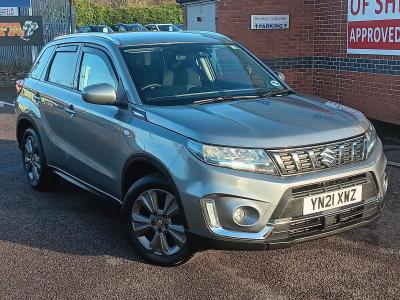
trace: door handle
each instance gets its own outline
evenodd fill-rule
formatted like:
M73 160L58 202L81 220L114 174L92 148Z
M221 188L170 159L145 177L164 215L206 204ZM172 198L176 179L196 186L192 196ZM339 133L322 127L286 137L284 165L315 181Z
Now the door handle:
M69 107L64 109L70 116L71 119L76 113L74 106L72 104L70 105L69 106Z
M39 93L37 93L33 95L33 100L37 103L39 104L41 101L41 97Z

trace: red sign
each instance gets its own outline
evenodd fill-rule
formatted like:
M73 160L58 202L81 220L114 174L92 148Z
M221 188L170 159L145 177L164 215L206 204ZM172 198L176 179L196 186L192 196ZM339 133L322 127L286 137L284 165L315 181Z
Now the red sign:
M348 0L348 53L359 54L397 55L400 55L400 0Z

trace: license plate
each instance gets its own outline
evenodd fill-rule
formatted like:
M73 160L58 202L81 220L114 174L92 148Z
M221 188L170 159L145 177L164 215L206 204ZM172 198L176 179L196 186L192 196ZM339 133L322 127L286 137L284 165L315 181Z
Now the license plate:
M357 203L362 201L362 186L355 186L350 188L342 189L337 191L320 194L304 198L303 210L303 214L306 215L331 209L349 205Z

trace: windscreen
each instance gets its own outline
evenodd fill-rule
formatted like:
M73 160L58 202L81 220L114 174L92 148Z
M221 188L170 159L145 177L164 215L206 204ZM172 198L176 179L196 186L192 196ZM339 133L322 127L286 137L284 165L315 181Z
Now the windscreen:
M228 96L257 96L261 91L264 93L284 89L283 85L266 69L241 48L235 44L222 44L188 43L186 44L160 45L148 47L130 47L122 49L123 55L131 76L141 96L144 103L152 105L179 105L190 104L203 99Z

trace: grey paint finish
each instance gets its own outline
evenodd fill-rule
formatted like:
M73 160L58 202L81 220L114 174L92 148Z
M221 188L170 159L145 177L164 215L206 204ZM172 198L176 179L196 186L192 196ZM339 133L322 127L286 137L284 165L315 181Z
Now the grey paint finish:
M290 177L284 177L238 171L209 165L200 161L185 147L189 138L209 144L270 149L311 145L341 140L365 133L369 125L367 119L327 106L324 100L299 94L279 97L200 105L161 107L141 105L141 101L121 55L119 46L146 43L232 42L228 38L209 33L134 33L105 35L99 34L70 36L55 40L51 45L74 43L99 48L109 57L116 71L123 94L117 92L118 105L99 105L86 102L76 87L78 74L75 75L75 85L71 90L42 81L27 79L22 94L18 96L16 111L18 120L29 119L38 131L50 166L56 167L66 178L70 177L83 186L90 187L122 202L124 196L121 189L125 169L132 159L145 156L165 171L176 189L188 222L187 230L199 236L216 239L268 243L264 235L274 229L269 224L271 216L283 197L295 187L331 181L370 172L377 178L376 184L379 188L376 200L380 210L383 206L386 161L379 139L376 147L367 160L333 169ZM227 218L238 205L245 205L258 210L261 217L254 226L246 229L236 225ZM216 231L211 230L206 221L201 202L205 198L221 199L217 206L222 223L226 227Z
M87 102L89 103L103 105L112 105L116 103L117 95L116 97L116 92L113 87L109 84L96 84L94 85L88 86L83 89L82 94L82 99Z
M149 121L201 142L218 145L225 145L243 147L253 147L265 149L301 146L308 144L318 144L330 141L343 139L355 136L363 133L368 129L369 123L365 117L360 120L348 113L327 106L322 103L311 100L305 96L292 95L271 99L246 100L219 104L172 107L148 107L147 117Z

